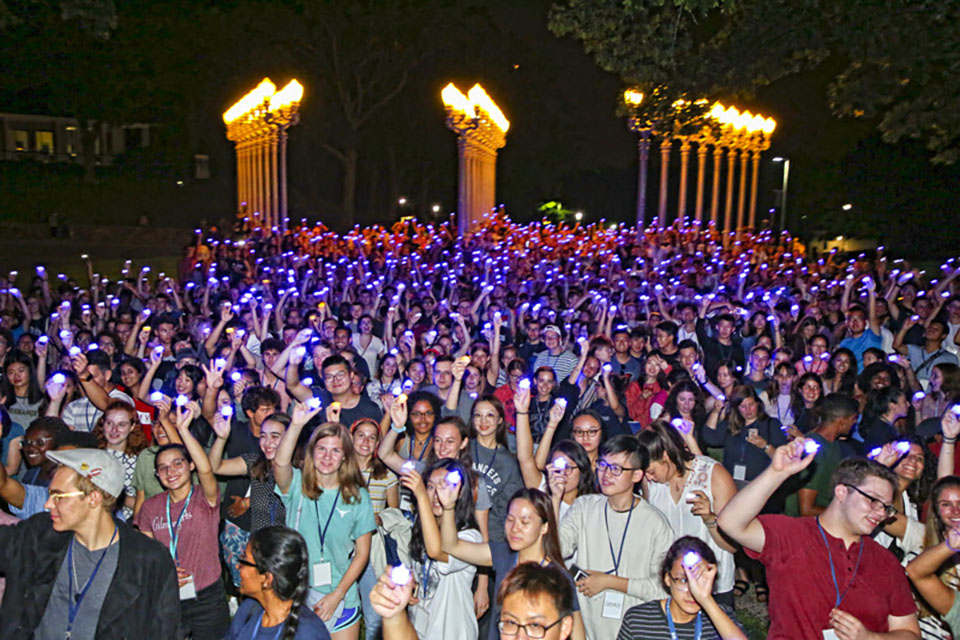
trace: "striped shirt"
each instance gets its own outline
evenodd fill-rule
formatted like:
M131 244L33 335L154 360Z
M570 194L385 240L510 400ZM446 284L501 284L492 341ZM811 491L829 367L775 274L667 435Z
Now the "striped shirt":
M667 618L664 612L665 600L653 600L630 608L624 617L616 640L672 640ZM695 640L695 619L685 623L675 623L677 640ZM702 620L702 631L701 640L720 640L720 636L709 617L705 614L701 614ZM724 605L720 605L721 609L739 626L736 620L735 613Z

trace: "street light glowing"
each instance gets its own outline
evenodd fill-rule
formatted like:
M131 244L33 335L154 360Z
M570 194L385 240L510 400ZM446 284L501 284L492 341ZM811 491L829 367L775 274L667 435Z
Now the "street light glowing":
M249 92L233 105L223 114L224 123L229 124L236 120L248 112L257 108L270 99L276 91L274 83L268 78L264 78L254 89Z
M852 209L852 205L851 203L847 203L841 206L844 211L848 211Z
M635 106L640 105L644 98L644 93L630 89L624 91L624 101L628 104Z
M478 83L471 88L466 96L451 82L440 93L445 106L450 109L460 113L467 118L474 119L480 115L479 111L485 113L504 134L508 131L510 124L499 107L486 92L482 86Z
M276 112L289 107L300 102L303 95L303 86L295 79L289 82L282 90L272 95L269 99L269 111Z

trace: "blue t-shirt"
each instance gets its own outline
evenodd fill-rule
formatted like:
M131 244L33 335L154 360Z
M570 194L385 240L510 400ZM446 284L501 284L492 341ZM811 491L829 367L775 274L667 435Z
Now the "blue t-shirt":
M294 468L291 484L287 493L283 494L278 485L274 490L280 495L286 509L286 524L302 534L307 544L311 566L308 574L311 588L322 594L328 594L337 586L350 565L354 549L354 541L377 528L368 491L364 488L359 489L360 499L348 504L338 492L328 490L323 492L317 500L311 500L302 494L302 471ZM330 563L331 583L323 586L315 583L315 565L323 562ZM349 588L343 602L346 608L361 606L357 583L353 583ZM321 545L321 527L327 528Z
M882 348L882 337L873 332L869 327L858 337L847 337L840 341L837 348L846 348L853 352L856 357L858 372L863 370L863 353L870 348Z
M240 605L229 629L223 640L276 640L282 633L281 626L263 627L261 623L261 617L264 611L259 602L252 598L247 598ZM330 640L330 635L323 621L307 605L301 605L299 612L299 620L294 640Z
M6 464L10 444L13 439L25 435L25 430L21 425L15 422L12 422L9 434L0 441L0 446L3 446L0 450L0 463Z

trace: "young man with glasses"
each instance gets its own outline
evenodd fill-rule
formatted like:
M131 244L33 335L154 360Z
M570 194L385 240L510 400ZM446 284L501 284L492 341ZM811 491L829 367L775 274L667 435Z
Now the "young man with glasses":
M124 468L109 452L95 448L49 451L46 456L60 464L50 484L46 510L17 525L0 528L0 570L6 577L6 588L0 613L0 637L74 640L128 638L182 638L176 568L170 555L159 545L112 517L117 497L124 491Z
M562 550L567 559L576 551L578 569L574 569L579 595L579 601L588 638L612 638L616 636L627 609L642 602L659 597L661 586L659 566L675 536L667 520L660 512L634 493L635 486L642 481L649 462L648 453L633 436L618 435L600 445L596 468L598 485L602 493L578 497L559 523L559 534ZM559 494L553 496L555 512L559 517L560 498Z
M887 467L861 457L840 462L833 475L832 501L818 517L796 518L780 515L758 515L770 497L790 476L802 472L813 462L816 452L809 439L799 438L778 448L769 467L731 499L719 515L719 525L726 535L741 544L748 555L764 563L771 590L769 640L788 638L858 640L862 638L919 639L916 609L907 580L897 558L869 537L893 512L892 502L898 479Z
M497 601L501 608L498 624L501 638L522 638L534 640L567 640L571 635L573 624L572 614L575 595L570 588L569 578L559 569L550 564L543 566L530 562L519 564L506 575L497 593ZM413 579L402 585L395 584L389 571L383 575L371 594L371 602L375 611L383 617L383 640L417 640L417 633L404 612L415 585Z
M323 387L318 386L320 381L316 381L309 387L301 383L297 370L303 354L293 353L290 357L290 361L286 374L287 389L299 401L306 402L315 396L319 397L324 408L329 407L334 403L339 403L339 417L337 421L349 429L355 421L361 418L370 418L380 423L383 414L379 407L363 393L354 393L351 383L351 369L349 363L343 356L335 354L324 359L321 370Z

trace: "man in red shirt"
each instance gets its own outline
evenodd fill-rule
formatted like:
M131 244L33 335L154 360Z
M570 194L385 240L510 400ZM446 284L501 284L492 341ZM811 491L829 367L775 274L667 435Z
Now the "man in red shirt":
M892 554L868 537L891 514L896 478L890 470L876 462L861 458L843 460L832 475L833 499L819 517L794 518L777 515L757 516L767 501L786 479L809 466L816 452L809 439L799 438L778 448L769 467L728 502L718 518L722 531L743 546L748 555L764 563L770 588L770 639L845 640L877 639L918 640L920 636L914 601L902 567Z

